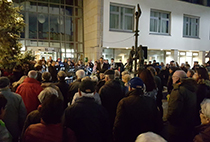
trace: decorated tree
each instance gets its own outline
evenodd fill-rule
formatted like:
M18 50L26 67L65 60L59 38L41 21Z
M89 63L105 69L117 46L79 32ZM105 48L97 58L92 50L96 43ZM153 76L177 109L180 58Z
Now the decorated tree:
M16 65L20 64L26 60L31 57L32 54L28 53L29 52L25 53L28 54L26 56L21 54L21 44L18 40L20 39L20 33L23 32L23 29L25 25L22 15L20 13L20 8L18 7L14 7L13 4L12 0L0 0L0 67L1 67L9 71L13 71L12 70Z

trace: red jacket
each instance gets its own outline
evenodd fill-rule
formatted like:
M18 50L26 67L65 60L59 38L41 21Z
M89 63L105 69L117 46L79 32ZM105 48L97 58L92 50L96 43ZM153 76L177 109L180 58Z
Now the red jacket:
M43 123L39 123L37 124L33 124L28 127L24 135L23 142L62 142L63 138L63 128L61 124L62 123L56 124L51 124L47 125ZM67 128L66 130L67 134L67 138L66 142L76 142L76 138L75 134L71 129Z
M28 115L31 111L38 109L37 108L40 103L38 99L38 97L39 93L44 89L41 87L41 83L35 79L31 78L29 78L27 77L22 84L19 85L16 91L16 93L20 94L21 95L25 105L27 112Z

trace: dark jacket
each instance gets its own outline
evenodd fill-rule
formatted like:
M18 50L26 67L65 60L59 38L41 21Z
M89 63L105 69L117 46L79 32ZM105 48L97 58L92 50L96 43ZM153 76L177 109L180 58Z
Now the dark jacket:
M60 81L59 79L58 83L54 84L57 86L58 86L63 96L64 100L64 109L67 108L69 99L68 98L69 85L64 81Z
M188 137L190 136L193 129L195 125L196 109L196 81L192 79L188 78L189 79L182 79L180 83L174 84L173 87L174 87L170 95L168 106L168 113L167 118L169 122L169 134L187 138Z
M79 84L81 83L81 79L77 79L77 80L73 82L69 85L69 89L68 94L68 96L69 94L68 99L71 104L74 94L78 92Z
M210 124L205 124L201 125L197 127L196 128L196 129L199 134L195 136L194 140L192 141L197 142L210 142Z
M197 81L197 89L196 93L197 97L197 114L196 125L200 125L200 121L201 123L199 115L199 110L201 109L200 105L202 101L206 98L210 98L210 81L208 80L203 80L201 79Z
M102 106L104 106L108 112L109 113L110 123L111 128L113 128L114 121L116 114L117 105L120 100L125 96L125 87L121 85L120 81L118 80L114 80L106 82L104 86L100 89L99 93L101 100Z
M100 74L103 70L104 71L109 69L109 64L103 63L102 69L101 67L101 63L98 63L97 66L97 68L96 68L99 72Z
M50 65L48 68L49 71L52 77L52 81L55 82L57 81L57 75L58 71L57 68L59 67L53 66Z
M109 141L111 133L111 131L109 131L109 127L108 116L107 111L100 105L95 102L94 98L88 97L84 97L84 96L78 99L77 99L75 103L67 108L64 113L64 126L66 126L74 131L79 142L105 142Z
M124 98L118 103L116 116L113 130L114 134L114 138L116 142L134 142L138 135L145 132L151 131L157 133L161 131L163 125L162 124L162 120L159 113L155 100L150 97L142 95L139 94L141 93L135 90L131 90L133 91L128 92L128 97Z

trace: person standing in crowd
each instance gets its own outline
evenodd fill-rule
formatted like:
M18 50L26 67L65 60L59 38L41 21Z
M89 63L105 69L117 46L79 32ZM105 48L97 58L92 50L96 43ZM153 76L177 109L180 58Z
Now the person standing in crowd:
M196 142L209 142L210 140L210 99L204 99L200 105L201 106L200 115L201 125L197 126L196 129L197 135L195 136L193 141Z
M163 86L160 78L157 74L157 72L154 67L150 67L146 68L149 69L152 74L154 78L154 80L158 90L157 89L157 93L156 102L158 107L160 111L160 115L162 119L163 116L163 112L162 101L163 96L162 92L163 90Z
M104 63L103 56L102 58L101 56L100 61L97 65L97 72L98 74L102 72L100 71L107 70L108 70L109 67L108 64Z
M3 120L5 123L6 127L12 136L12 138L13 142L18 142L18 139L21 133L22 129L26 116L27 113L26 110L24 103L20 95L17 94L12 92L11 91L9 88L10 82L8 78L6 77L0 77L0 93L5 97L7 101L6 110Z
M195 73L195 71L191 69L190 68L187 72L187 77L192 78Z
M89 81L88 79L81 82L78 90L81 97L76 100L75 103L67 108L64 113L64 126L70 128L74 131L79 142L106 142L110 141L111 137L111 132L109 128L109 121L107 111L100 105L95 102L94 95L95 88L94 84L90 79Z
M115 142L134 142L137 136L142 133L150 131L158 133L161 131L163 125L162 122L155 100L150 97L144 95L145 87L145 86L142 80L138 77L133 77L129 82L129 88L128 97L122 99L118 104L117 109L114 126L113 129L114 138Z
M5 125L5 124L2 119L4 118L5 112L6 109L5 109L7 102L6 98L1 94L0 95L0 141L3 142L9 142L13 141L11 139L11 137Z
M61 117L63 114L63 104L62 100L58 98L54 95L52 95L47 98L44 101L41 108L40 113L41 119L41 123L35 124L30 125L26 130L24 135L23 140L25 142L59 142L63 141L70 142L76 142L76 137L74 133L71 129L67 128L64 128L61 123Z
M152 132L145 132L147 133L143 133L138 136L135 142L168 142L166 140L159 135L156 134Z
M77 70L76 75L77 79L69 85L69 92L68 90L69 95L69 99L68 99L71 104L74 94L78 92L79 84L81 83L81 79L85 77L85 73L84 70L80 69L81 70Z
M105 82L106 82L104 86L103 85L99 91L99 94L101 99L102 105L103 106L105 107L109 114L109 117L111 129L113 128L114 121L116 114L117 105L120 100L125 96L125 90L124 86L121 85L120 81L115 79L114 72L115 74L114 70L108 70L104 73L105 75Z
M170 74L168 78L167 87L168 94L170 94L173 88L173 82L172 77L175 71L180 69L176 67L170 67L169 70L169 74Z
M125 95L128 91L129 87L128 83L131 79L131 78L130 74L126 74L122 76L122 81L124 82L125 90Z
M114 61L114 58L111 58L110 69L115 70L116 69L116 65Z
M194 64L192 68L193 70L197 70L195 69L200 67L200 66L198 62L199 61L194 61Z
M146 91L144 95L146 95L154 99L155 101L157 97L157 90L158 90L156 85L155 82L154 78L151 72L149 71L151 70L145 69L141 70L140 70L138 74L138 77L141 78L146 86Z
M186 73L182 70L179 70L175 71L172 77L173 81L173 85L174 87L170 95L169 101L168 104L168 110L167 119L169 122L169 127L168 131L169 135L169 142L185 142L192 141L193 138L192 131L195 126L196 110L196 81L187 77Z
M196 124L199 125L200 123L199 110L201 109L200 106L201 102L206 98L210 98L210 82L207 70L205 68L201 67L197 68L196 67L196 71L194 75L193 74L193 79L195 79L197 83L197 89L196 93L197 97L197 117Z
M68 94L69 86L65 81L66 73L63 71L59 71L57 75L58 81L59 82L54 85L58 86L63 96L64 100L64 109L67 108L68 104L68 100L69 102L68 98Z
M41 86L41 83L40 82L36 80L37 76L37 72L33 70L31 70L28 74L28 76L23 82L21 85L19 85L16 91L16 93L21 95L23 99L24 103L26 107L27 113L28 114L32 111L37 109L37 108L40 103L37 97L42 90L43 90Z
M55 60L54 62L53 60L51 64L48 68L48 69L52 77L52 82L57 82L57 75L58 71L57 68Z

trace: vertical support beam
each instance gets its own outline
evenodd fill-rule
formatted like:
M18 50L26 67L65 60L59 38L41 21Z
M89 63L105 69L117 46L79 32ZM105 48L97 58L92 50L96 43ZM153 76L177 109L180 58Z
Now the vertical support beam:
M178 62L179 58L178 60L178 49L171 49L171 55L172 59L176 62Z
M200 65L203 65L205 62L205 51L199 51L199 55L198 59L200 59L198 61Z

